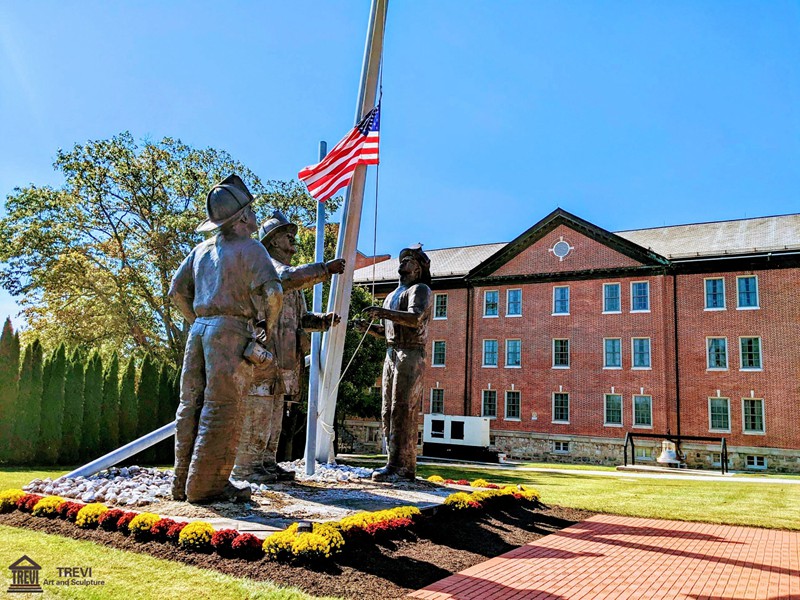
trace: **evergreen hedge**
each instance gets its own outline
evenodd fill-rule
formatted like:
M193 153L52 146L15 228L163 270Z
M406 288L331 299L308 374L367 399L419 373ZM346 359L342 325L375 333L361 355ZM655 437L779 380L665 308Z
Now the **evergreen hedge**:
M0 335L0 464L74 465L92 460L174 420L178 402L178 377L171 365L165 364L147 353L139 370L134 357L129 357L120 376L120 359L116 353L106 359L105 369L101 356L96 350L89 353L80 348L70 349L61 343L45 360L42 344L37 339L21 350L19 336L7 318ZM136 462L156 462L167 464L172 463L174 442L171 438L135 458Z

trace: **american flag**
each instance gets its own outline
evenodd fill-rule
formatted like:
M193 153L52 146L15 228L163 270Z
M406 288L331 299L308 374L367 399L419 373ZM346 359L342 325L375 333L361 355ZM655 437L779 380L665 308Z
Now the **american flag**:
M306 185L310 194L319 201L323 202L330 198L339 190L349 184L357 165L378 164L380 105L370 111L327 155L320 163L306 167L299 172L298 176Z

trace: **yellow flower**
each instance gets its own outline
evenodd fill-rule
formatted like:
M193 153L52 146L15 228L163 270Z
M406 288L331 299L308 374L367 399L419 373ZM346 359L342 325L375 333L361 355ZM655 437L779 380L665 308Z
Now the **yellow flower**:
M90 503L79 510L75 522L79 527L88 529L96 527L98 524L100 516L101 516L110 509L101 503Z
M17 501L27 493L20 489L8 489L0 492L0 513L8 512L15 509Z
M32 513L35 516L51 518L56 516L56 509L65 499L58 496L48 496L39 501L34 507Z
M444 482L444 478L438 475L432 475L427 478L427 481L434 483L440 483Z
M190 522L181 532L178 541L180 547L190 550L202 551L207 549L210 545L211 539L216 530L208 523L201 521Z
M141 513L132 519L128 526L128 531L133 535L140 538L148 534L152 526L160 519L159 515L153 513L149 513Z

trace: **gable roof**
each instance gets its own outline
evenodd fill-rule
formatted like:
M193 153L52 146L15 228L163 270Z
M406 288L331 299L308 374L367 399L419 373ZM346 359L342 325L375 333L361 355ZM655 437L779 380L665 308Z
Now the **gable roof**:
M800 249L800 214L783 215L724 221L670 226L617 232L617 235L672 260L679 259L728 255L739 255Z
M585 236L597 241L641 263L652 265L667 264L667 260L655 253L613 233L609 232L562 209L558 208L524 232L470 272L469 277L486 277L537 241L562 224Z

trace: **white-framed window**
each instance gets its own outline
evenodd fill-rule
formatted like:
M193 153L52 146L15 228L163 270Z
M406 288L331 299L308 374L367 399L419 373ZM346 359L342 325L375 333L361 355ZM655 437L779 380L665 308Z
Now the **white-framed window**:
M649 282L645 281L631 282L631 312L650 312L650 305Z
M721 337L707 337L707 370L728 370L727 338Z
M447 319L448 301L448 294L444 293L435 293L434 296L434 312L433 319L439 320L443 320Z
M552 408L552 423L569 423L569 394L567 393L557 392L559 393L553 393L552 401L553 405Z
M568 454L570 451L570 445L569 441L565 441L553 440L553 453L562 454Z
M637 427L652 428L652 397L648 395L633 395L633 426Z
M521 340L517 339L508 339L505 343L505 366L509 368L516 368L521 367Z
M623 426L622 395L618 394L604 394L604 426Z
M497 414L497 390L482 390L482 410L481 414L483 417L496 418Z
M570 290L569 286L555 286L553 289L553 308L552 315L568 315L570 312Z
M562 369L568 369L570 365L569 339L553 339L552 354L552 364L553 368Z
M742 310L758 309L760 306L759 302L758 283L757 276L753 275L747 276L737 276L737 309Z
M446 342L442 340L434 340L432 347L432 366L437 367L445 367L446 351Z
M709 431L730 432L730 403L729 398L715 397L708 398L709 406Z
M723 278L704 278L705 296L705 310L710 311L719 310L723 310L726 308L725 301L725 287Z
M521 416L521 395L519 390L510 390L505 392L505 420L520 420Z
M483 317L498 317L499 313L499 291L495 290L489 290L484 292L484 306Z
M636 460L653 461L653 447L637 446L635 448L635 456Z
M749 370L760 371L762 367L761 337L739 337L740 347L740 370Z
M603 285L603 313L621 313L621 287L619 283L607 283Z
M751 398L745 398L742 400L743 408L743 432L746 434L765 434L764 411L764 403L763 399Z
M508 289L507 293L506 316L516 317L522 315L522 290L518 288L514 289Z
M604 358L603 365L603 369L621 369L622 365L621 348L621 338L604 338L603 343L603 354Z
M643 369L641 370L651 369L651 349L650 338L632 338L632 369Z
M498 341L493 339L485 339L483 342L483 358L482 367L497 367L498 363Z
M756 470L765 470L767 467L767 462L766 457L757 455L746 455L745 465L747 469Z
M436 388L431 388L430 407L430 412L433 414L444 414L444 389Z

